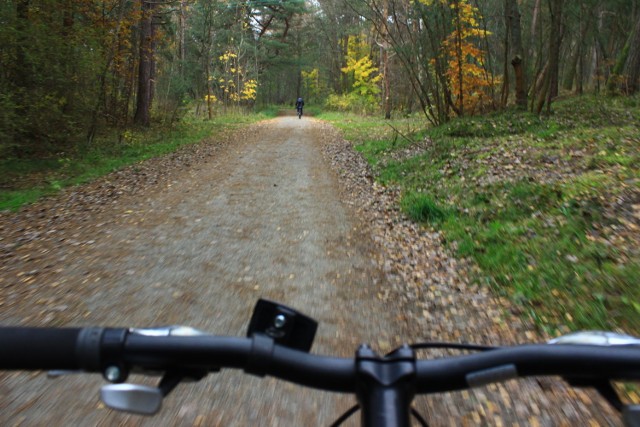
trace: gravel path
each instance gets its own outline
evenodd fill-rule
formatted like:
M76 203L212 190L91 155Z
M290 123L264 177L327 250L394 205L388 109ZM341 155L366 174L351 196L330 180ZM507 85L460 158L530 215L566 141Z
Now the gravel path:
M329 125L310 119L286 117L252 126L239 133L182 150L174 155L144 163L24 209L18 214L0 214L0 320L3 324L148 326L181 323L219 334L243 335L255 300L262 296L289 304L321 321L313 352L350 357L359 342L368 342L383 353L403 341L436 340L470 341L494 344L540 339L512 315L507 302L493 298L487 290L470 284L466 278L471 265L452 259L443 248L438 233L412 225L395 210L396 191L375 186L366 165ZM354 401L350 399L225 371L195 384L181 385L166 401L161 414L151 419L114 413L104 408L96 397L102 378L70 377L52 382L41 375L7 373L0 375L0 425L259 425L326 425ZM552 381L528 381L419 400L418 405L434 425L615 425L620 421L608 409L597 406L593 394L575 393Z
M32 246L16 245L9 254L19 265L3 268L3 323L92 325L97 324L141 326L181 323L223 335L244 335L254 303L260 297L272 298L295 307L321 321L314 353L351 355L361 340L390 349L392 332L382 303L375 296L382 277L371 261L370 245L357 232L357 223L339 201L335 178L322 160L319 128L307 120L283 118L255 126L221 149L208 164L172 172L173 177L150 187L142 195L137 191L89 217L72 217L77 226L55 231L56 241L44 242L37 238ZM75 378L52 381L39 376L6 374L2 382L0 425L16 424L37 425L139 425L327 425L354 400L309 390L269 380L260 380L235 372L226 372L193 385L182 385L168 398L159 417L145 418L116 414L101 407L96 395L100 381ZM52 288L56 291L12 296L20 288L35 286ZM3 244L17 233L15 227L4 226ZM45 274L47 264L57 264L61 267ZM60 311L38 315L56 305ZM26 270L33 281L21 282ZM2 219L22 225L21 218ZM19 261L28 251L30 262ZM36 234L46 236L47 230L41 228Z

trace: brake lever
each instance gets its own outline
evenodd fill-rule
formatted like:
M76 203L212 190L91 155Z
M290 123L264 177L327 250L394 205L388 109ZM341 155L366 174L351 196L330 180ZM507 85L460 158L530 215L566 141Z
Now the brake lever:
M548 344L555 345L587 345L607 347L640 347L640 339L630 335L604 331L585 331L568 334L548 341ZM564 378L570 385L576 387L593 387L610 405L623 414L624 425L632 427L640 427L640 405L625 405L618 393L609 381L586 380L573 378Z
M165 372L158 386L155 387L137 384L109 384L100 388L100 397L103 403L108 407L115 410L143 415L155 415L160 409L164 398L174 390L177 385L184 381L198 381L207 375L207 370L180 369ZM208 335L204 332L187 326L174 325L165 327L149 328L130 328L128 333L151 337L186 336L197 336Z
M112 409L120 411L144 415L154 415L160 410L163 399L175 389L177 385L184 381L199 381L207 375L207 371L203 370L180 369L180 370L166 372L157 387L135 384L111 384L103 386L100 391L100 397L104 404Z

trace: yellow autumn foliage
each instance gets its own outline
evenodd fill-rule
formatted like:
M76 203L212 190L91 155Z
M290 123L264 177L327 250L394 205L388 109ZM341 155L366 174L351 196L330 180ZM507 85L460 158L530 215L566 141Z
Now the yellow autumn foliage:
M241 99L244 100L252 101L256 99L257 95L258 84L256 80L251 79L244 82L243 89L241 93Z
M257 97L258 84L256 79L247 79L245 71L241 65L237 54L231 51L227 51L218 58L222 66L222 75L218 79L218 86L222 94L222 101L225 105L230 102L237 103L244 101L254 101Z
M490 97L488 93L488 88L495 83L493 76L484 68L485 52L477 46L476 39L489 36L490 33L480 28L478 21L480 14L477 8L471 5L468 0L449 1L449 6L453 11L454 15L453 20L454 31L448 36L442 44L441 56L446 60L447 67L445 73L451 94L460 114L472 113L490 102Z
M349 36L348 49L346 60L346 66L340 70L346 74L352 73L354 79L353 86L353 92L367 100L367 102L376 102L375 96L381 91L378 85L382 79L382 75L378 74L378 68L374 66L372 61L367 52L368 45L362 36Z

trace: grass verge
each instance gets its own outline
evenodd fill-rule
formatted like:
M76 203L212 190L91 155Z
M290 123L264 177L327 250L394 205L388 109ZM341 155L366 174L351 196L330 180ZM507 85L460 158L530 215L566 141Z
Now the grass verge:
M220 115L209 121L193 120L182 123L170 129L158 127L139 131L127 131L119 138L112 136L103 136L82 153L64 154L49 158L7 159L0 161L0 210L17 210L22 206L35 201L42 196L54 194L63 188L87 182L131 164L170 153L185 145L197 143L213 134L235 128L270 116L261 113L252 115Z
M585 97L557 103L552 117L541 118L527 113L508 111L482 117L458 119L439 127L410 131L408 140L393 138L384 122L379 119L327 117L343 130L346 138L353 141L373 167L380 182L399 186L405 191L400 206L411 218L442 230L448 244L459 256L472 258L481 269L476 279L487 283L499 294L510 296L520 314L532 318L539 327L552 334L577 329L618 329L640 334L640 133L640 103L637 98L606 99Z

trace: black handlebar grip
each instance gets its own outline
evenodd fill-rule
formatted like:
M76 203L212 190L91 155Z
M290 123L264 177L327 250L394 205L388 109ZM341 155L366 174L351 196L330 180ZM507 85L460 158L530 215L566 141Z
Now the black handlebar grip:
M82 369L85 364L79 357L78 346L78 339L83 329L77 328L45 328L23 327L0 327L0 370L47 370L51 369L70 370Z

